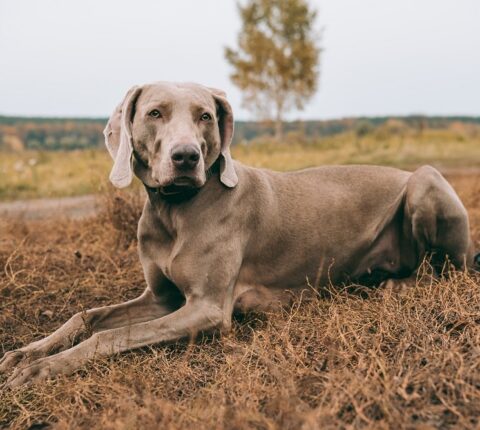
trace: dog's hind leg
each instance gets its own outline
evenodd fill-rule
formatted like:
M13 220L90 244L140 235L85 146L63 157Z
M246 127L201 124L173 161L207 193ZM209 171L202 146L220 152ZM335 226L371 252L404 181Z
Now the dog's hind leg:
M458 269L473 266L473 249L469 229L469 222L467 212L456 193L450 185L437 170L429 166L423 166L414 172L408 182L406 201L408 214L410 218L413 237L417 245L420 259L427 253L433 253L433 262L437 269L442 268L446 257Z

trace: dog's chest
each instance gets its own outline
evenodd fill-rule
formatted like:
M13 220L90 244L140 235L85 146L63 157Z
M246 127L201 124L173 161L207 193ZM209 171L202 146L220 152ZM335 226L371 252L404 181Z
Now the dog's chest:
M168 276L172 251L175 247L176 240L170 236L161 228L157 228L148 230L148 234L139 235L139 248L142 264L146 263L150 264L153 263L163 271L166 276Z
M182 257L185 253L185 248L191 248L185 246L186 240L180 232L166 227L164 223L158 222L153 223L149 222L148 226L139 225L139 249L140 259L145 272L152 268L159 269L163 274L167 278L176 285L182 285L179 279L179 273L188 272Z

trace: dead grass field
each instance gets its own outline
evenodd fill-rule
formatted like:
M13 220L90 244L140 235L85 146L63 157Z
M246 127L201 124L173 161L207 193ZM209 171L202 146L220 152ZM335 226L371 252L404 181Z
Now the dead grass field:
M454 128L443 130L426 129L421 136L410 130L403 132L378 129L374 134L359 139L352 131L331 136L307 140L296 134L286 136L287 144L279 144L266 137L257 139L256 143L236 145L233 149L233 157L249 165L283 171L327 164L370 164L389 165L406 168L413 168L427 163L443 169L462 168L469 167L480 168L480 128L471 130L467 127L462 127L458 130ZM99 193L107 188L109 171L112 163L106 149L49 152L43 151L0 152L0 201L46 197L53 198Z
M367 290L358 286L321 292L317 297L297 301L292 308L273 314L237 316L231 334L204 338L198 342L152 347L93 362L73 375L35 386L1 391L0 396L0 426L5 428L116 429L225 429L448 428L478 428L480 424L480 276L454 272L449 280L432 280L426 268L419 276L417 284L397 289L385 288ZM39 222L14 220L0 222L0 353L45 336L79 310L126 300L137 296L145 287L136 251L135 228L142 198L138 194L122 192L104 200L104 209L98 217L83 221L57 220ZM480 175L457 175L450 178L469 210L476 246L480 249Z

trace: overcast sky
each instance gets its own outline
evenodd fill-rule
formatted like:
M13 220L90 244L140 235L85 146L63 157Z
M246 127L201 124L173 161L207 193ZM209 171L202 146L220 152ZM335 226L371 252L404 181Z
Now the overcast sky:
M254 119L254 115L241 107L241 93L229 81L229 67L223 57L224 45L234 46L240 24L234 0L0 0L0 115L62 116L107 116L131 85L158 80L195 81L226 90L238 119ZM351 116L423 113L480 115L480 0L311 0L310 4L319 10L317 25L323 32L320 89L303 112L293 112L289 118L333 118Z

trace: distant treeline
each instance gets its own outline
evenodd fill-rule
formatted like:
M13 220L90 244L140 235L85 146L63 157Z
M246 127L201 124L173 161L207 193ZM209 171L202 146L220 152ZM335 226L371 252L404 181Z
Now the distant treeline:
M36 118L0 116L0 149L20 150L26 149L63 150L102 147L103 143L103 136L102 132L107 120L106 118ZM293 121L285 123L285 131L288 137L289 132L293 137L320 138L346 132L354 132L359 138L380 128L391 128L395 132L404 129L420 133L426 129L446 129L461 125L472 127L477 132L480 128L480 117L456 116L445 117L412 115L400 117L364 117L329 120ZM243 121L236 121L234 143L247 142L265 136L272 136L274 132L273 124Z

